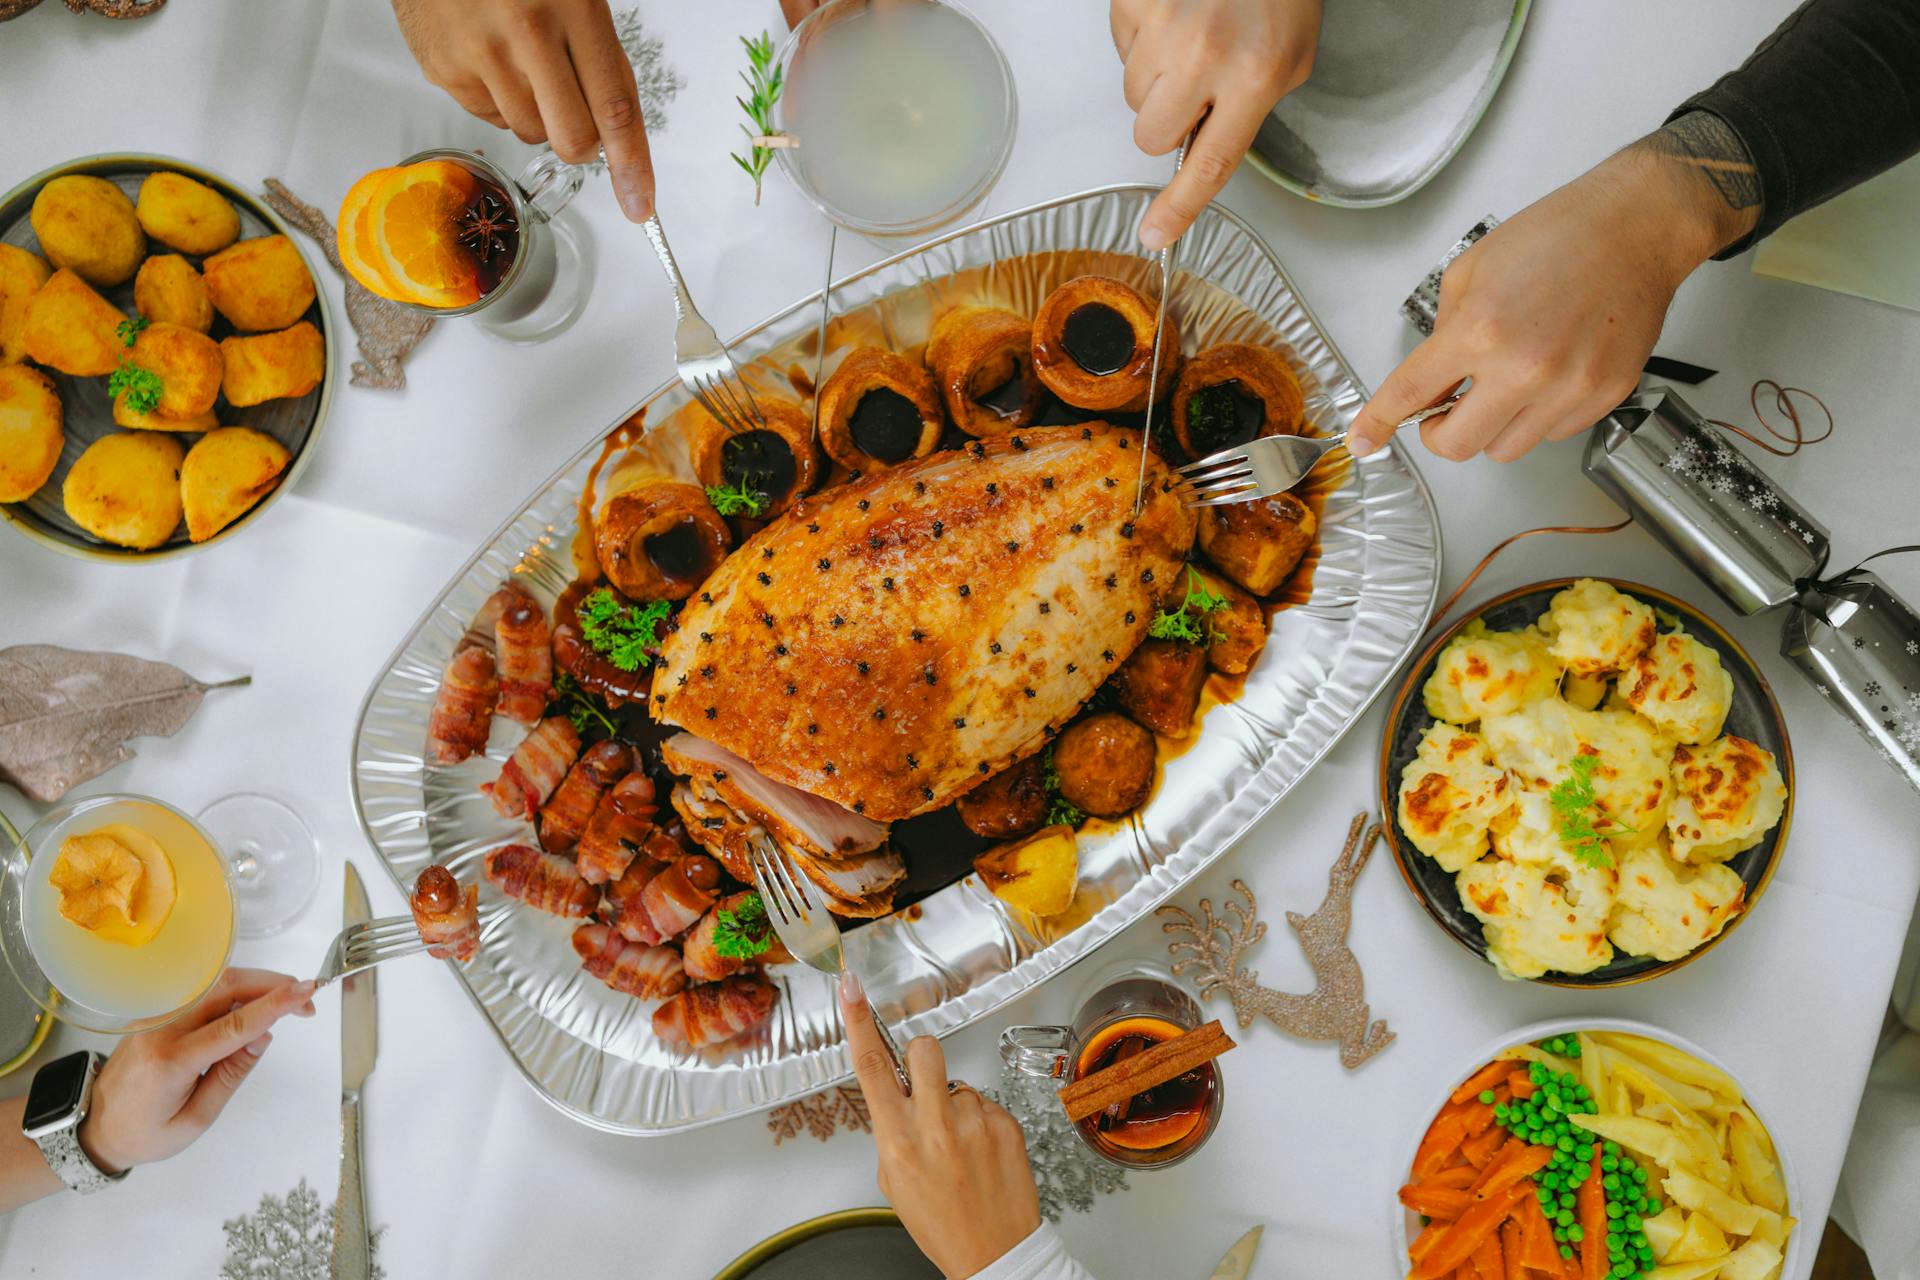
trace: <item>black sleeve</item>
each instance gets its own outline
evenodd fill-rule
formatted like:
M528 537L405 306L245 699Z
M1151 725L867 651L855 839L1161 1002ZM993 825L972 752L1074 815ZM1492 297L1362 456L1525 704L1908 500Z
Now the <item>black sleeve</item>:
M1920 150L1920 0L1807 0L1737 69L1680 106L1668 120L1698 109L1718 115L1740 136L1757 167L1763 199L1762 218L1753 232L1717 256L1736 254L1798 214L1871 177Z

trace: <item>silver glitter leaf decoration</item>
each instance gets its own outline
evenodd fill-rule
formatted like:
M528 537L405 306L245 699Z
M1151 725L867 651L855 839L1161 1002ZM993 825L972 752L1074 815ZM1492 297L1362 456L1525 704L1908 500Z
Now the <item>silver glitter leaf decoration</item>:
M169 664L108 652L75 651L52 645L18 645L0 651L0 781L9 782L30 799L44 803L58 800L71 788L132 757L128 739L144 736L171 736L188 722L208 690L248 684L250 676L211 684L196 679Z
M1020 1123L1025 1136L1028 1158L1037 1183L1040 1210L1049 1222L1057 1222L1067 1210L1090 1212L1096 1196L1128 1190L1124 1171L1100 1158L1085 1145L1059 1103L1056 1082L1022 1075L1010 1069L1003 1070L1000 1086L981 1092L1001 1105Z
M304 1177L284 1200L265 1193L255 1211L222 1223L226 1238L226 1255L218 1280L329 1280L335 1205L323 1205ZM383 1280L386 1274L376 1258L381 1230L372 1235L376 1255L372 1267L372 1280Z

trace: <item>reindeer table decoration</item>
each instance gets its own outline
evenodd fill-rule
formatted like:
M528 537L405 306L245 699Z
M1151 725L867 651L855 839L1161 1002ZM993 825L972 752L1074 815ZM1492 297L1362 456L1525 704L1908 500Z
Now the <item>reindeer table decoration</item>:
M1241 1029L1249 1028L1256 1014L1263 1015L1283 1030L1308 1039L1337 1040L1341 1046L1341 1061L1348 1070L1357 1068L1395 1039L1384 1020L1369 1021L1362 971L1346 940L1351 921L1351 892L1381 833L1379 826L1366 829L1366 813L1353 819L1343 850L1330 871L1328 894L1310 917L1289 911L1287 917L1318 981L1313 993L1302 995L1259 986L1256 971L1240 968L1240 955L1266 935L1266 924L1257 921L1255 897L1245 882L1235 878L1231 887L1244 901L1228 901L1218 917L1207 899L1199 901L1200 917L1176 906L1160 907L1164 932L1187 940L1169 943L1176 975L1195 968L1195 982L1203 997L1225 989Z

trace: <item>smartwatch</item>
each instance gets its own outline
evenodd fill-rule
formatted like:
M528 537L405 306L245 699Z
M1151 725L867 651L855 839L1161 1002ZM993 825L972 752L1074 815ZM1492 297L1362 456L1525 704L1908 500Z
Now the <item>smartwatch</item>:
M82 1148L77 1131L89 1112L92 1086L105 1057L85 1049L48 1063L38 1070L31 1085L23 1117L22 1134L38 1146L51 1169L69 1189L88 1195L124 1178L127 1171L109 1175L98 1168Z

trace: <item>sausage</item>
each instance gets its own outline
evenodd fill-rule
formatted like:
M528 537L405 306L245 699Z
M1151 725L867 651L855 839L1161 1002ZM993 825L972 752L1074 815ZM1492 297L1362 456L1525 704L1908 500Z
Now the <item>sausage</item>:
M1131 811L1145 802L1153 787L1156 751L1154 737L1143 727L1118 712L1101 712L1071 725L1054 743L1053 760L1062 797L1093 816L1114 818Z
M968 829L977 835L994 840L1011 838L1031 833L1044 823L1049 808L1040 757L1034 756L1015 764L995 775L960 798L957 805L959 816Z

